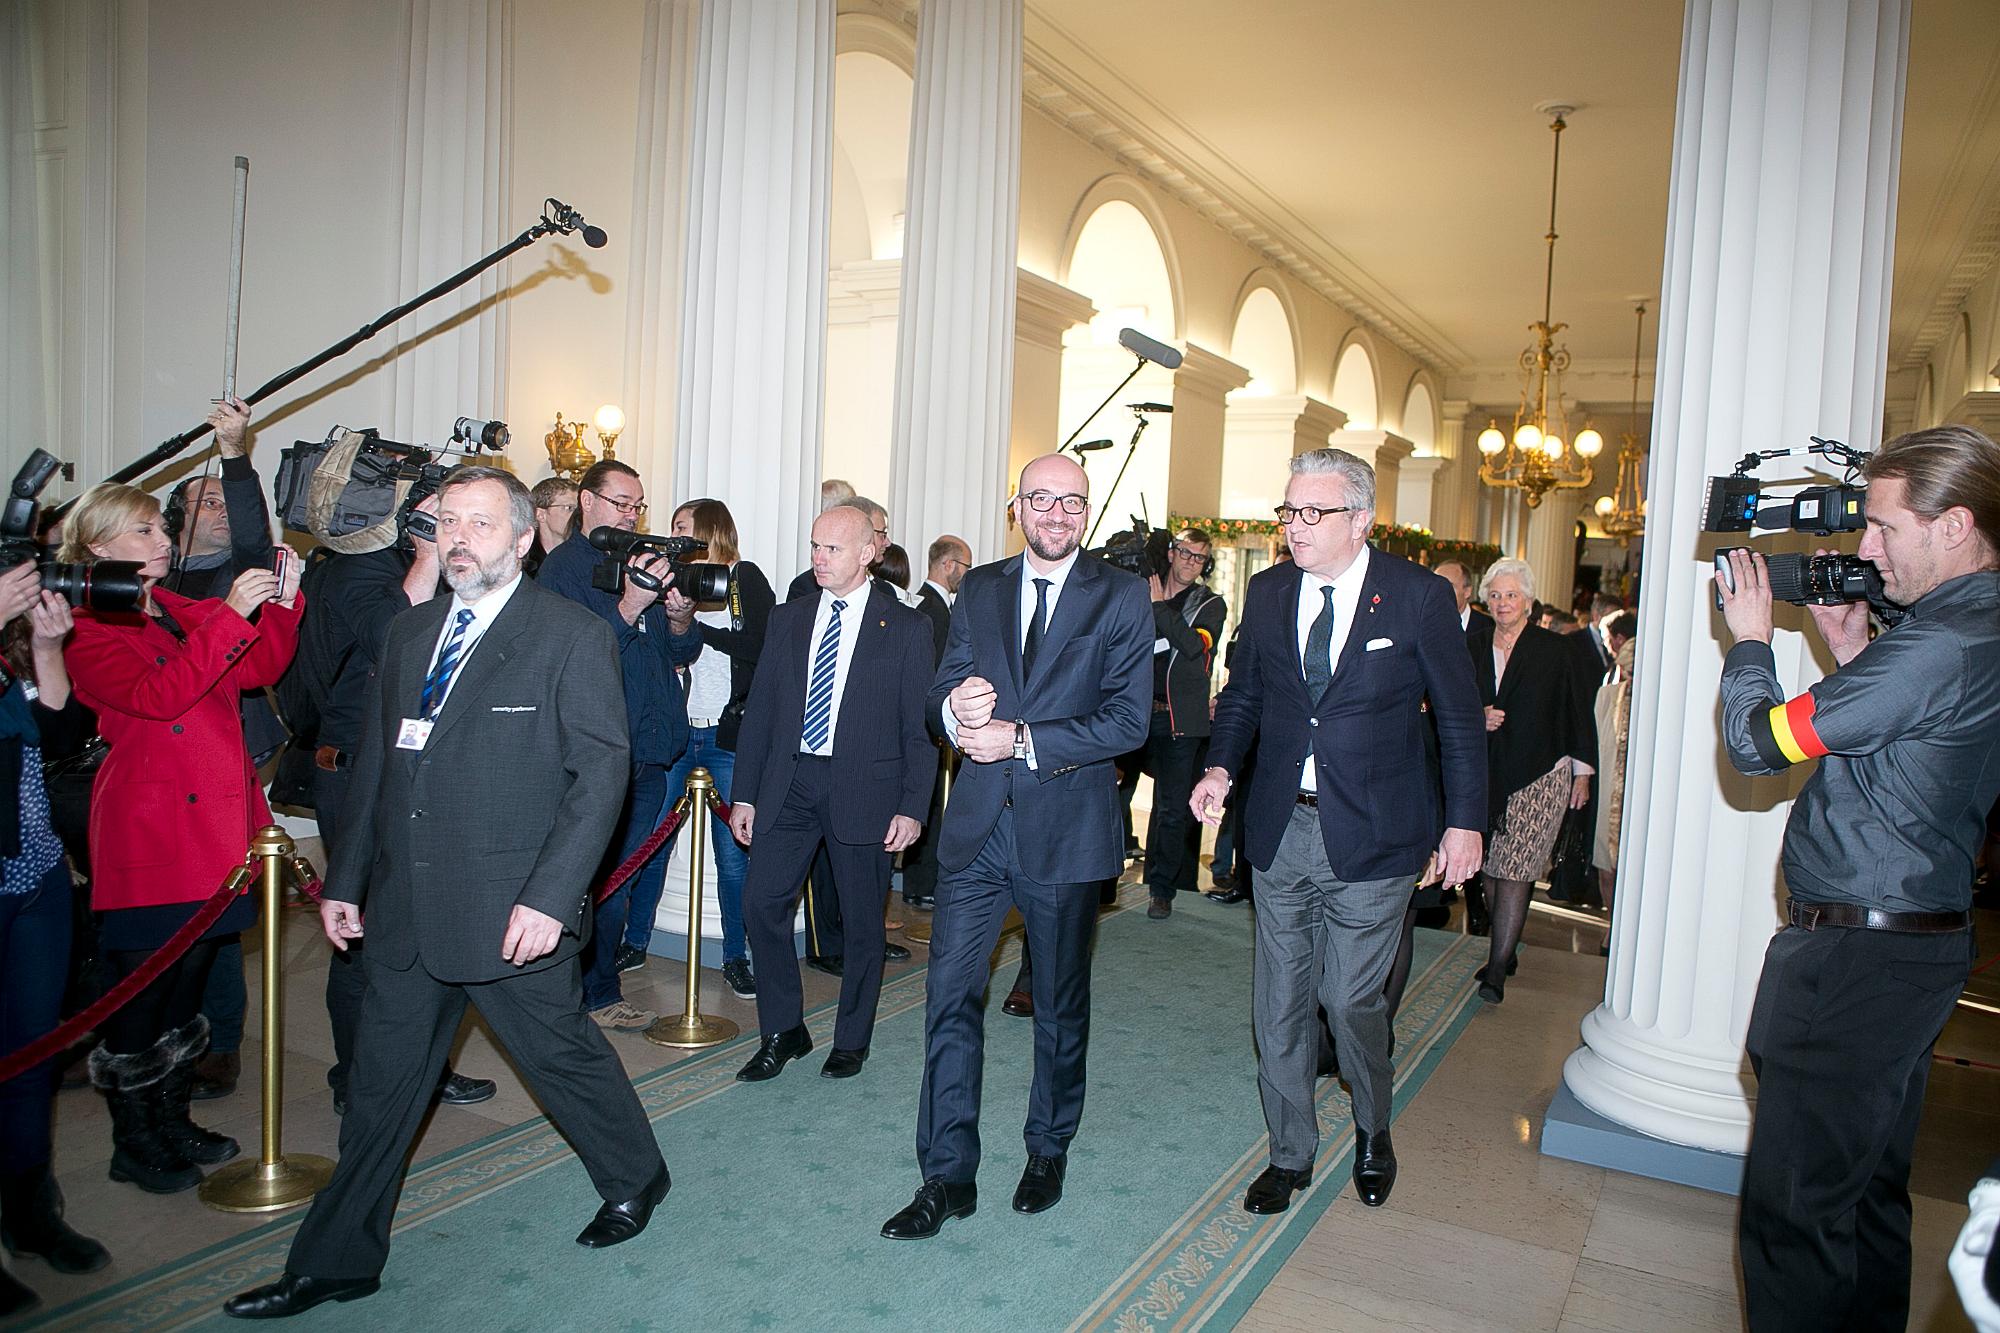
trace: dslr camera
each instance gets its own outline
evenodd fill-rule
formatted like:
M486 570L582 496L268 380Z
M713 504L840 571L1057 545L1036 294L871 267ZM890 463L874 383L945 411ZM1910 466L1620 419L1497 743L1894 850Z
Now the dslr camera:
M707 543L691 537L654 535L605 526L594 529L587 538L592 547L609 555L592 572L592 587L616 596L623 593L628 581L650 592L662 592L667 582L630 563L636 556L655 555L667 558L673 588L697 603L727 602L730 590L730 568L726 564L695 562L687 558L707 551Z
M14 477L0 515L0 572L31 561L39 568L42 589L63 597L71 607L103 612L123 612L135 610L143 599L139 562L99 561L88 563L60 563L38 540L40 493L59 469L68 477L71 469L46 451L37 447Z
M323 441L300 441L283 451L274 489L280 516L286 526L327 540L366 530L394 516L399 542L413 536L435 541L435 522L430 515L416 512L416 506L435 493L457 462L503 451L511 439L507 423L462 417L455 419L448 446L438 449L384 439L374 427L355 432L335 425ZM336 446L356 444L346 481L321 524L312 524L309 514L313 477Z
M1758 529L1826 536L1861 531L1865 526L1865 488L1856 478L1872 455L1832 440L1812 437L1808 448L1754 452L1745 456L1729 476L1708 479L1703 530L1712 533L1748 533ZM1830 605L1866 601L1881 611L1887 606L1881 577L1873 564L1849 553L1809 556L1799 553L1778 553L1765 556L1773 597L1794 605ZM1839 484L1805 486L1786 496L1763 489L1753 472L1765 461L1800 454L1816 455L1840 463L1846 472ZM1728 559L1736 547L1718 549L1714 558L1718 579L1733 588Z

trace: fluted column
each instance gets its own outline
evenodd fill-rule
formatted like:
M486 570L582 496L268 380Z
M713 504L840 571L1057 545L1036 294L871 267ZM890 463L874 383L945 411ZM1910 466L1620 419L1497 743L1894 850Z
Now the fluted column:
M1219 514L1224 485L1225 427L1228 394L1247 385L1251 372L1223 357L1191 343L1186 345L1182 364L1173 374L1171 450L1168 459L1167 513L1206 517ZM1158 442L1153 437L1141 448L1152 447ZM1154 522L1165 522L1164 515L1155 515Z
M1400 463L1398 495L1395 511L1398 522L1423 527L1437 533L1439 516L1444 510L1448 501L1444 491L1452 475L1453 463L1450 458L1433 454L1411 456Z
M1414 442L1387 430L1343 428L1335 432L1328 441L1332 446L1354 454L1371 464L1376 474L1376 523L1387 524L1397 522L1396 507L1400 482L1400 464L1414 452Z
M978 551L994 551L999 543L1007 483L1012 395L1022 88L1022 0L925 0L919 15L898 347L890 506L897 529L913 552L943 532L963 534Z
M1525 558L1534 572L1538 599L1550 605L1567 609L1570 603L1576 572L1576 549L1575 526L1585 495L1584 490L1552 490L1544 495L1539 505L1526 513Z
M1583 1021L1584 1046L1565 1065L1565 1085L1589 1110L1662 1140L1738 1154L1746 1148L1751 1117L1742 1047L1765 947L1777 923L1777 856L1792 787L1783 779L1743 780L1728 767L1718 735L1716 696L1723 644L1708 582L1715 539L1701 536L1704 478L1724 472L1750 448L1805 444L1809 433L1865 443L1880 435L1909 7L1906 0L1688 0L1671 187L1626 811L1605 1002ZM1785 692L1796 693L1819 673L1802 634L1782 628L1774 645Z
M1269 520L1275 507L1282 501L1291 457L1326 446L1331 435L1345 426L1346 414L1340 409L1305 395L1248 396L1233 394L1228 406L1220 504L1215 513L1221 517Z
M802 566L811 516L817 511L823 419L834 0L702 0L697 44L678 370L679 392L673 494L715 497L730 504L746 556L761 564L779 584Z
M1446 400L1441 403L1441 428L1437 448L1439 454L1452 460L1451 466L1442 472L1433 500L1431 529L1439 535L1460 540L1474 540L1477 534L1479 492L1482 486L1477 476L1480 459L1476 446L1476 432L1468 436L1467 421L1470 404L1465 400Z
M512 0L412 0L408 33L398 291L411 296L501 245L511 230L507 213L511 151L510 94ZM502 264L403 320L394 331L398 342L415 343L392 361L393 407L391 438L442 444L457 416L505 417L506 411L507 316L505 303L493 300L506 284L510 264Z

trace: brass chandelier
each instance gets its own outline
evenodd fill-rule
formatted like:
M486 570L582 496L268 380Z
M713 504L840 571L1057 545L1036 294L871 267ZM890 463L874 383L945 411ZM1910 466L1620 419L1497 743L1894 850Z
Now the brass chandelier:
M1574 106L1547 103L1538 109L1551 116L1554 142L1543 317L1528 327L1535 340L1519 355L1523 384L1510 439L1493 420L1477 439L1482 457L1479 476L1487 486L1519 489L1528 508L1537 508L1544 494L1552 489L1580 489L1591 485L1594 459L1604 446L1600 433L1588 426L1570 442L1567 410L1563 400L1562 379L1571 362L1568 348L1555 345L1555 336L1568 326L1551 320L1561 133Z
M1645 304L1637 305L1630 417L1627 430L1623 433L1619 452L1617 480L1612 494L1600 499L1598 509L1602 529L1609 536L1628 540L1643 535L1645 522L1644 471L1647 443L1636 433L1641 350Z

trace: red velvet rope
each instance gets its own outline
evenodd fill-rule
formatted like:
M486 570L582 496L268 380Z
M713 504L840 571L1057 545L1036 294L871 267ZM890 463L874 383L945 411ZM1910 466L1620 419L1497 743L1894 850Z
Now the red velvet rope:
M684 795L657 827L633 853L622 861L593 895L593 903L601 903L619 888L677 832L686 818L690 809L689 799Z
M178 959L219 919L235 898L244 890L253 874L253 858L232 872L229 878L161 948L85 1010L0 1061L0 1083L13 1079L65 1050L132 999Z

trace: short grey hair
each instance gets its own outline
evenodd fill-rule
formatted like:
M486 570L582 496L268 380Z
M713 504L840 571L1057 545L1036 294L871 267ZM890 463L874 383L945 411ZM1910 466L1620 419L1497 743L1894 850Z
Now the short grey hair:
M822 512L854 497L856 493L852 485L843 479L830 478L822 481L820 489L820 511Z
M1290 475L1295 476L1332 474L1338 476L1345 485L1348 504L1354 509L1372 511L1375 507L1375 472L1371 465L1356 455L1340 449L1321 447L1293 457L1290 461Z
M852 495L826 507L827 509L840 508L850 508L860 511L870 522L871 529L884 530L888 527L888 512L882 505L870 499L857 495Z
M1532 601L1536 595L1534 571L1525 559L1503 558L1496 561L1486 569L1480 580L1479 588L1480 600L1487 600L1491 587L1497 578L1511 576L1519 582L1523 595Z
M521 480L506 470L489 466L467 464L454 468L445 476L438 489L441 502L445 491L482 481L497 481L506 492L513 536L517 538L535 530L535 507L532 494Z

